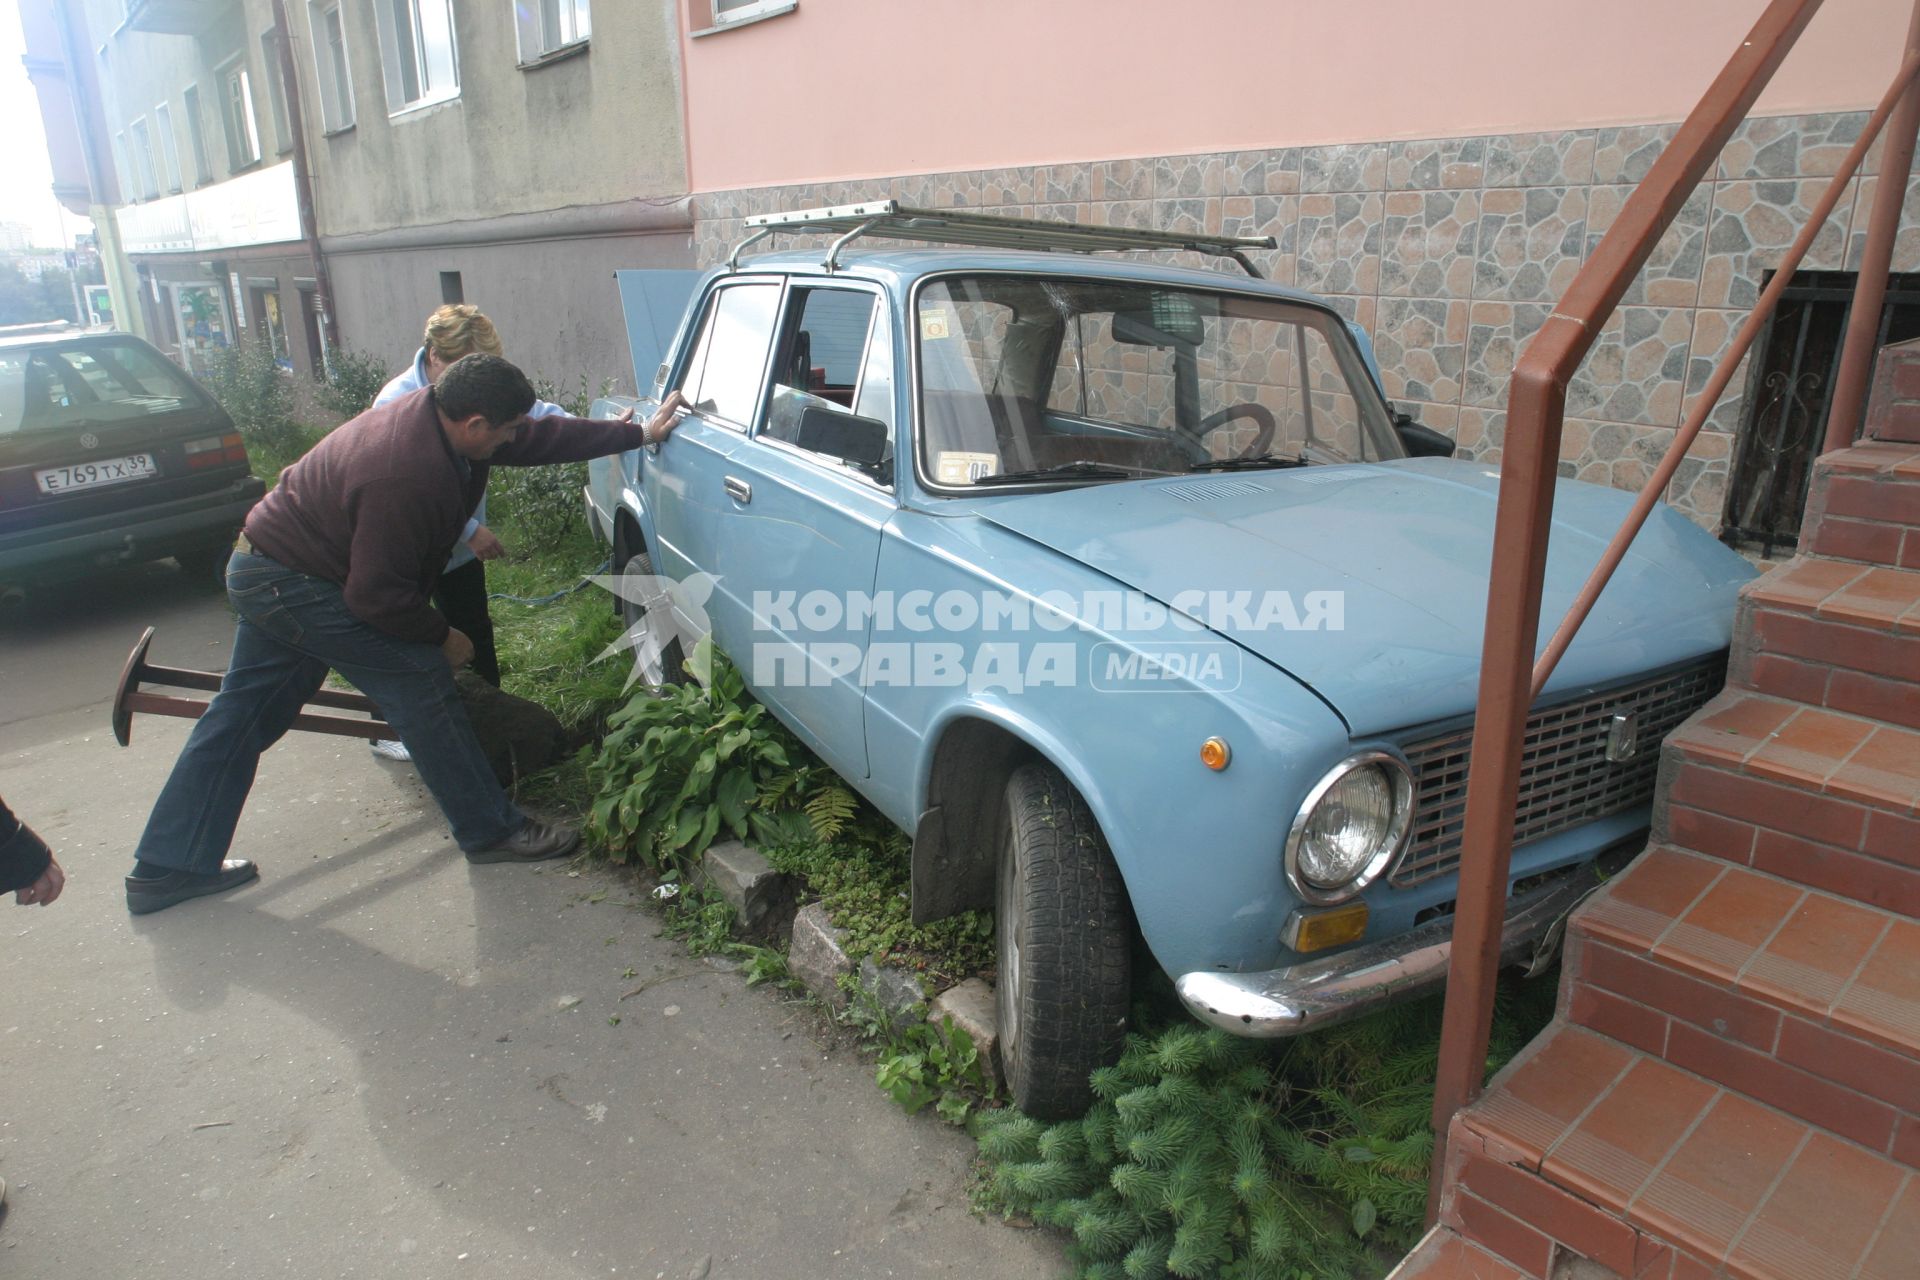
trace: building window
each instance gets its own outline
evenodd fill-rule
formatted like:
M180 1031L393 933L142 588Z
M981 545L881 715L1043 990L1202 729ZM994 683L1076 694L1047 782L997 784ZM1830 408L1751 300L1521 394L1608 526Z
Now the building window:
M125 132L115 132L112 148L115 162L116 174L120 191L120 203L127 203L137 199L137 194L128 160L128 146Z
M353 99L348 57L339 4L310 1L308 8L324 129L330 133L350 128L355 122Z
M560 49L587 41L590 35L589 0L515 0L514 7L517 22L519 55L522 63L529 63Z
M394 115L411 108L456 97L459 93L458 66L451 0L376 0L375 9L381 44L384 75L389 112Z
M457 305L464 303L464 295L461 273L457 271L441 271L439 275L442 304Z
M283 154L289 151L292 145L284 80L282 74L278 47L272 32L262 33L260 40L269 91L277 154Z
M143 199L155 199L159 194L154 157L150 133L145 118L131 122L130 131L133 145L132 154L137 190Z
M202 119L201 106L197 86L188 86L183 92L183 103L189 136L190 148L195 168L196 186L204 185L212 180L212 171Z
M795 0L711 0L714 25L721 26L796 8Z
M182 191L182 177L177 140L171 117L170 107L166 102L155 106L155 119L160 141L160 156L166 189L173 194Z
M228 149L230 171L239 171L260 159L260 142L253 109L250 74L244 63L237 63L223 72L223 121Z
M1791 552L1798 540L1813 462L1823 446L1832 393L1857 277L1857 272L1796 272L1753 351L1732 457L1721 537L1731 545L1757 550L1764 558ZM1920 337L1920 274L1891 275L1878 324L1876 347Z

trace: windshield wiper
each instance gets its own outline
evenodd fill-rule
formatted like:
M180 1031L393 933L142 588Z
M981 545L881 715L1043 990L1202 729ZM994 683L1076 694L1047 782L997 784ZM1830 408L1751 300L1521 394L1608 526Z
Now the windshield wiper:
M1189 468L1190 472L1232 471L1245 470L1294 468L1310 465L1304 455L1290 457L1270 453L1251 457L1240 457L1214 460L1197 464Z
M972 481L973 487L979 487L1031 480L1064 477L1102 479L1122 479L1135 478L1139 473L1112 465L1082 460L1078 460L1042 468L1001 473L979 477Z

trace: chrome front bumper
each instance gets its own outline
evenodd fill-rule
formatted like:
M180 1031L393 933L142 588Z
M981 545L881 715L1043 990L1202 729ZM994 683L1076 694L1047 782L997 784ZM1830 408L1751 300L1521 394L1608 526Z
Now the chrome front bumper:
M1330 1026L1399 1000L1423 994L1445 982L1450 958L1453 917L1448 916L1398 936L1278 970L1254 973L1190 972L1177 979L1177 990L1185 1006L1200 1020L1240 1036L1266 1039L1287 1037ZM1501 962L1515 964L1556 948L1566 915L1599 883L1585 865L1511 900L1501 936Z

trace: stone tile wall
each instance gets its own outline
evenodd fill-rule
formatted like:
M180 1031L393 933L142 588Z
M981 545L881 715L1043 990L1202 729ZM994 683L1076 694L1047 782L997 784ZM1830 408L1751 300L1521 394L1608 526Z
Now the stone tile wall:
M1278 248L1252 255L1268 278L1321 293L1373 335L1388 394L1426 424L1454 436L1468 455L1498 461L1512 364L1674 133L1672 124L1530 134L1201 154L707 193L695 197L697 250L703 265L721 261L740 238L745 215L878 199L1097 223L1276 237ZM1656 464L1758 295L1765 271L1778 263L1865 121L1862 113L1756 118L1743 125L1655 251L1569 388L1562 474L1637 488ZM1741 370L1669 488L1668 501L1705 526L1718 526L1746 374ZM1809 254L1804 269L1857 269L1878 169L1876 145ZM1920 271L1920 205L1911 185L1894 270Z

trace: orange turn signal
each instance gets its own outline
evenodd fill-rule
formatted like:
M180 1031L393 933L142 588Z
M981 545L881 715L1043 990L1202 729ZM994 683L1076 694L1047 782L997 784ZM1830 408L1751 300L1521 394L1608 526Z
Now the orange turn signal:
M1200 760L1209 768L1216 771L1224 770L1229 765L1231 758L1231 749L1223 738L1211 737L1202 744L1200 751Z
M1363 936L1370 915L1365 901L1355 901L1340 906L1322 910L1297 909L1289 918L1283 936L1284 944L1297 953L1309 953L1357 941Z

